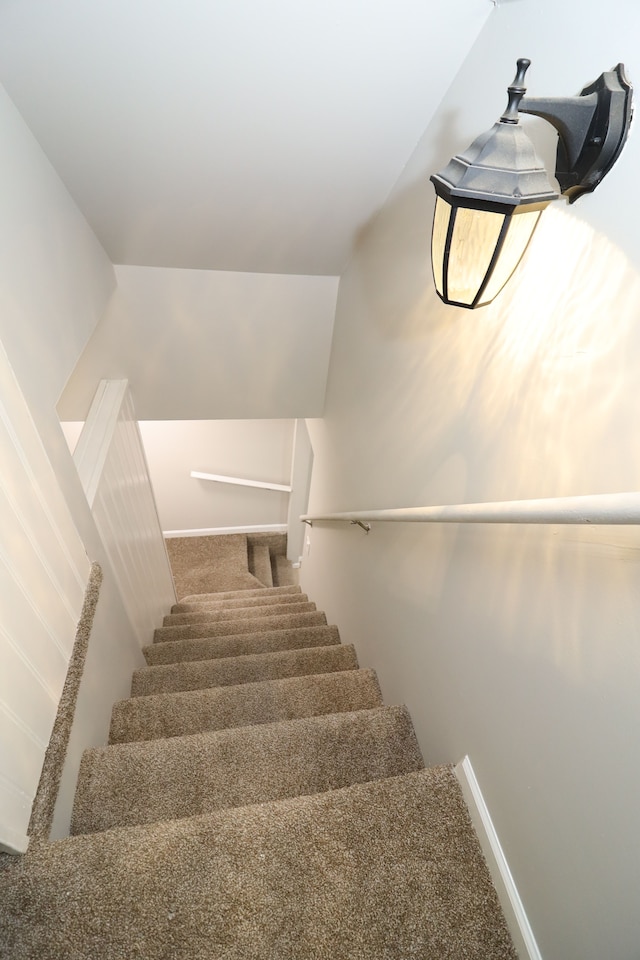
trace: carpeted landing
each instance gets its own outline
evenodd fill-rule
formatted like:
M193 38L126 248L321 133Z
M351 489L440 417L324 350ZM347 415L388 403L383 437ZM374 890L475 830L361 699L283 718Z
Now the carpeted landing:
M297 585L297 577L286 557L287 541L285 534L253 533L195 537L169 538L166 542L178 598L212 592L246 590L265 587Z
M425 769L406 707L383 704L375 673L359 668L354 651L296 587L252 588L177 604L144 652L149 666L134 675L131 699L114 704L109 745L85 751L79 775L70 839L37 843L0 873L0 958L89 960L367 960L517 960L454 773L448 766Z

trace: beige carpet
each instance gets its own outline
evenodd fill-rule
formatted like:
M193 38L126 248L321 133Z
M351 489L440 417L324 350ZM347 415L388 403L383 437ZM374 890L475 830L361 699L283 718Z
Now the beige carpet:
M169 538L165 541L176 588L178 599L191 594L202 594L262 587L261 582L249 572L247 537L243 533L230 535L180 538Z
M154 643L142 649L148 666L196 660L205 660L234 657L246 655L317 646L326 646L340 643L339 633L335 625L318 625L238 634L230 636L195 638Z
M191 691L130 698L114 705L110 733L110 744L175 737L198 732L260 724L309 716L338 713L344 710L365 710L383 705L376 676L372 670L350 670L337 673L287 678Z
M199 661L178 662L154 666L134 672L132 680L132 696L200 689L207 687L233 685L319 673L338 672L359 667L353 645L328 645L298 649L287 649Z
M286 559L286 536L282 534L240 534L179 538L167 538L166 543L178 598L183 598L189 595L218 594L228 591L263 588L295 586L297 582L297 573Z
M516 956L455 776L449 767L425 768L406 707L383 705L375 673L360 668L353 647L341 644L336 626L284 622L316 613L287 614L271 599L302 596L297 588L228 592L218 602L209 581L205 600L178 605L168 617L196 612L195 622L169 620L145 651L149 666L134 673L131 697L114 705L110 744L84 752L72 820L75 836L51 843L41 839L22 857L0 863L0 957L9 960L370 960L516 960ZM204 556L196 543L193 557L181 554L185 570L196 568ZM230 582L238 571L218 573L215 583Z
M455 778L448 768L434 768L394 779L373 782L326 793L75 838L41 847L13 869L0 872L0 939L6 960L128 960L135 957L151 960L460 960L516 960Z

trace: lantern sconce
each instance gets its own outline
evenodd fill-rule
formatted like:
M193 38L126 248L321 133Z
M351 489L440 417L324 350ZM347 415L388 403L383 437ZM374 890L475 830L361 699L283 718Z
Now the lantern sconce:
M603 74L574 98L525 98L524 78L531 61L518 59L516 76L508 91L508 106L498 123L476 139L466 151L454 157L444 169L431 177L437 195L432 234L432 267L437 294L445 303L472 309L489 304L504 287L520 262L538 223L542 210L559 196L535 150L532 141L519 123L519 112L540 116L553 125L559 133L555 175L562 193L572 204L580 195L593 191L615 163L627 138L632 116L632 89L622 64Z

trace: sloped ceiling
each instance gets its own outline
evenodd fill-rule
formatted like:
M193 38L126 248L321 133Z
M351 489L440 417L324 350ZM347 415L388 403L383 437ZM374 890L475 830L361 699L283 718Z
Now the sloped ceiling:
M141 0L2 0L0 7L0 79L96 233L114 263L254 272L336 275L342 270L357 235L384 201L492 8L489 0Z

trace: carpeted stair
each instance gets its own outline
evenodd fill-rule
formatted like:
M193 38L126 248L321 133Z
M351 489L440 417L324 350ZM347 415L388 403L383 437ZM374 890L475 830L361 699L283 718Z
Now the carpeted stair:
M204 597L188 596L175 606L144 652L148 667L133 674L131 697L114 705L108 745L85 751L78 780L70 839L38 844L0 876L0 957L105 960L140 957L146 960L487 960L517 959L454 773L450 767L425 768L406 707L384 706L375 673L359 667L355 652L295 586L215 591L215 583ZM237 572L216 581L227 585ZM198 560L211 549L198 547Z
M297 585L297 572L286 557L287 547L287 538L285 533L276 534L254 533L247 535L248 549L248 568L253 575L267 586L276 586Z
M249 564L249 569L257 579L261 581L265 586L270 587L274 585L270 551L267 543L254 543L251 549Z
M236 657L253 653L263 653L336 644L340 642L337 627L329 625L314 625L251 633L237 634L232 636L195 638L155 643L147 647L143 651L149 666L186 661Z
M157 628L154 632L154 642L162 642L210 637L225 637L256 632L326 625L326 615L319 611L311 611L300 613L290 613L253 617L253 610L248 618L237 618L221 621L208 619L191 624Z
M179 538L171 538L166 541L178 597L183 597L188 594L199 596L209 592L216 593L231 591L278 587L297 586L297 572L286 558L287 539L285 534L269 533L255 533Z

